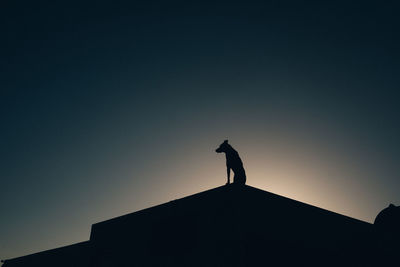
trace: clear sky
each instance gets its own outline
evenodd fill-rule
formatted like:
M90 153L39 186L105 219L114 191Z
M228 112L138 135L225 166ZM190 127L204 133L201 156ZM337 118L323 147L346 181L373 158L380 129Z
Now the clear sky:
M396 1L237 1L215 2L173 1L124 3L120 1L66 2L48 1L2 1L0 8L1 45L0 78L0 258L5 259L88 240L91 224L218 186L226 182L225 158L214 151L225 138L239 151L247 173L247 184L372 223L379 211L391 203L400 205L399 159L400 137L399 116L399 7Z

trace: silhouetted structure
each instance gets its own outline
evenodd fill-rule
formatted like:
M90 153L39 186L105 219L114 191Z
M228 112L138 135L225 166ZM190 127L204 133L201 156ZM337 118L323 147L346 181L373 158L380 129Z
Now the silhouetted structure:
M389 231L399 231L400 225L400 207L392 204L391 204L386 208L384 209L379 213L375 219L374 224L379 227L385 229Z
M47 266L83 266L87 267L132 266L386 266L395 256L383 250L388 247L379 245L382 241L380 233L374 225L245 185L241 186L228 185L220 187L102 222L93 224L89 241L70 246L13 259L6 261L4 267Z
M233 183L236 184L243 184L243 186L246 182L246 176L242 161L240 158L238 153L232 146L228 144L228 140L225 140L216 150L217 153L225 153L226 157L227 175L227 184L230 184L230 172L231 168L234 173Z
M378 242L374 245L378 247L377 251L379 254L380 262L381 266L396 266L400 265L398 258L400 237L400 207L390 204L387 208L383 209L376 217L374 223L379 238L375 241Z
M13 267L34 267L38 266L42 267L51 267L49 266L58 267L85 266L92 266L90 261L92 256L90 246L90 241L83 242L67 246L49 250L29 255L8 260L7 259L2 267L12 266Z

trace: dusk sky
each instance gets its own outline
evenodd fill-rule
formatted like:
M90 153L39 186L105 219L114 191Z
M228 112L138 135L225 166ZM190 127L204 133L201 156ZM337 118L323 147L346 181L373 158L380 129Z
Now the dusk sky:
M91 224L222 185L226 182L225 157L214 151L226 138L239 153L246 169L248 185L372 223L379 211L391 204L400 205L400 109L399 100L400 68L399 1L210 1L94 1L90 3L67 1L5 1L0 4L1 53L0 68L0 260L88 240Z

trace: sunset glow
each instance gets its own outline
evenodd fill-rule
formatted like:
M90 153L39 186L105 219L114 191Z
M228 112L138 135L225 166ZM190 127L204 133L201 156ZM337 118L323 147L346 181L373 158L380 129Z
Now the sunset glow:
M398 10L389 4L337 2L272 1L215 3L211 4L167 1L133 1L122 3L99 1L95 3L43 4L8 1L2 9L4 21L1 68L3 77L0 81L1 138L0 211L0 260L88 240L91 224L224 185L226 181L225 157L214 151L226 138L239 153L247 175L247 185L372 223L378 212L390 204L400 205L400 147L398 51Z

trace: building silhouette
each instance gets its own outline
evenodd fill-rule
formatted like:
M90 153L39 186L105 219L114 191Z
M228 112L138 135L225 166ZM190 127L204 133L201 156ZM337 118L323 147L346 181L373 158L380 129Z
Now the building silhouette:
M216 188L92 225L90 240L73 245L6 260L3 267L38 266L77 266L81 267L130 266L393 266L399 246L388 231L374 225L249 186L233 184Z

